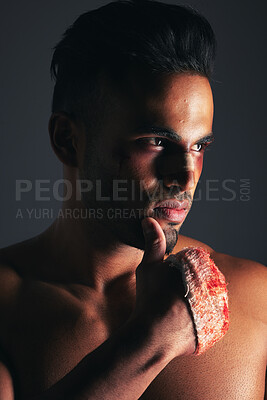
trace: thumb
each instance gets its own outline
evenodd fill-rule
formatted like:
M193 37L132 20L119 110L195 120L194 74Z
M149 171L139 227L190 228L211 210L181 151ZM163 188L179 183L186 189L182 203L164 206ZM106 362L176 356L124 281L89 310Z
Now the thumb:
M160 261L164 261L163 260L166 250L166 239L163 231L159 223L154 219L150 217L142 219L142 226L145 239L145 250L142 262L149 263Z

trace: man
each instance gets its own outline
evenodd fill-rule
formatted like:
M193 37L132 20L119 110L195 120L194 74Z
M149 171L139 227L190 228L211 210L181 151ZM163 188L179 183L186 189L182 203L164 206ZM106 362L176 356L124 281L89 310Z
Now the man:
M63 164L66 183L66 194L61 213L49 229L32 239L1 250L1 270L0 291L1 325L0 399L134 399L263 400L267 353L267 330L266 299L267 275L265 267L255 262L218 253L205 244L178 234L191 205L202 168L204 150L212 141L213 100L209 82L215 50L214 35L207 21L190 9L150 1L116 2L81 16L65 34L55 50L52 67L56 82L49 130L53 149ZM194 355L195 337L193 322L186 303L183 285L165 260L168 254L178 252L189 245L205 248L228 281L230 327L225 337L200 356Z

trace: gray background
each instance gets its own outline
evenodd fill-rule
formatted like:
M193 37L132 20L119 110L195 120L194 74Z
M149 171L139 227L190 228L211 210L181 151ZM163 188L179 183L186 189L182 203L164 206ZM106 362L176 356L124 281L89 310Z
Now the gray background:
M266 263L266 237L265 232L266 210L266 137L266 2L257 0L252 2L240 0L230 1L191 1L182 2L195 7L206 16L214 28L218 42L218 51L215 80L213 84L215 103L214 131L217 141L206 155L203 172L192 210L182 229L182 233L205 242L218 251ZM17 0L4 3L1 10L1 166L0 247L29 238L45 229L53 220L52 209L55 214L61 204L53 199L51 184L44 184L50 191L43 194L51 197L50 201L35 201L34 191L23 196L21 201L16 201L15 192L16 180L23 179L33 180L40 179L54 181L62 177L62 167L50 148L47 127L50 111L52 88L49 71L52 49L64 31L80 13L105 4L109 1L62 0L41 2L31 1L21 2ZM49 209L49 217L37 218L42 208ZM36 209L36 214L29 218L26 209ZM24 218L15 218L19 208ZM242 194L249 194L249 201L244 201ZM247 179L247 187L241 179Z

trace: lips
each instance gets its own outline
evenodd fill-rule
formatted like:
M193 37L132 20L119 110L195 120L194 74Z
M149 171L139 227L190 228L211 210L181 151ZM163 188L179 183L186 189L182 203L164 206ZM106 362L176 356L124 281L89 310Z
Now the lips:
M176 223L180 223L183 222L186 216L189 209L189 202L186 200L181 201L173 200L164 200L164 201L157 203L153 209L153 217L157 219L163 219L172 222Z

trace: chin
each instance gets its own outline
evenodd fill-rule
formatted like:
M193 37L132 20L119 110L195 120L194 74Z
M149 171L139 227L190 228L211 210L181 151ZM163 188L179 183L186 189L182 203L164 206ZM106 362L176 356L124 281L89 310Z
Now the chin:
M175 223L176 227L172 226L167 227L169 228L164 228L163 231L165 235L166 241L166 250L165 254L169 255L172 252L176 245L178 241L178 237L179 231L181 226L177 226Z

